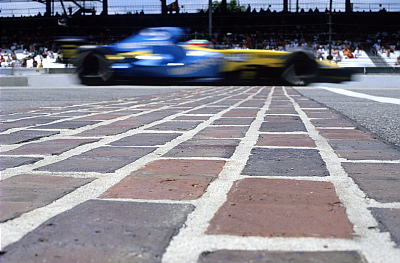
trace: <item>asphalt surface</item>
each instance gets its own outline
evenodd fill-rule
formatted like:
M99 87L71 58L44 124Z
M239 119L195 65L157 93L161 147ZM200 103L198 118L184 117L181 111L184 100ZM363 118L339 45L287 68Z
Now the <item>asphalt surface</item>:
M314 84L310 87L300 88L296 89L304 95L333 109L343 114L371 132L383 139L400 147L400 76L388 75L376 75L374 76L358 76L354 82L349 82L342 84ZM354 92L357 94L348 94L344 95L324 89L326 87ZM376 96L377 98L372 97L362 98L361 95L367 95ZM382 101L376 101L372 99L382 99ZM389 100L394 99L394 101Z
M1 262L144 262L182 263L193 262L318 262L396 263L400 257L400 150L383 141L342 114L302 94L308 93L322 99L328 97L332 102L349 103L351 107L358 102L342 94L333 100L337 93L321 87L296 88L288 87L160 87L145 89L141 87L83 88L85 92L94 90L104 92L100 99L78 98L66 103L61 92L51 105L44 106L32 91L30 96L18 95L12 99L16 105L19 96L40 103L28 109L19 108L3 115L0 135L2 180L1 211ZM133 93L139 88L150 93L116 99L110 91L115 89ZM36 88L52 92L83 89L73 85L71 89L61 86ZM23 93L31 88L3 87L4 95ZM390 98L391 87L386 87L385 98ZM376 97L367 97L369 107L380 107L368 101Z

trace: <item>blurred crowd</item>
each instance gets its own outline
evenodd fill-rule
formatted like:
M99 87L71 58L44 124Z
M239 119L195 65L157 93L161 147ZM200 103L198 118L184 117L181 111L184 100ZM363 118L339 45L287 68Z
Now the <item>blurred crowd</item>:
M272 31L268 32L221 32L215 33L211 40L205 32L194 32L187 34L185 40L194 39L206 39L210 40L210 47L216 49L257 49L287 51L291 51L297 49L304 49L313 52L318 59L326 60L330 54L335 62L339 62L345 59L357 58L364 55L365 57L365 52L370 52L384 56L389 58L397 55L400 51L400 30L396 32L379 32L369 35L347 35L333 34L332 39L329 46L329 35L326 33L317 33L323 31L319 28L306 28L299 25L296 30L284 32L276 32ZM28 67L43 66L43 61L50 59L55 62L62 62L62 58L59 54L59 48L53 38L33 38L26 38L26 41L17 41L10 43L2 43L0 50L0 56L1 66ZM128 36L123 34L117 35L108 35L102 34L97 36L89 35L87 37L90 42L97 45L106 45L114 43L127 37Z

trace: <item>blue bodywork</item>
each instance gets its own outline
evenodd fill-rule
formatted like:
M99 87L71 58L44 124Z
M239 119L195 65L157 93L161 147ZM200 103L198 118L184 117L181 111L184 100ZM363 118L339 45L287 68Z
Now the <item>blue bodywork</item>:
M191 50L186 50L178 43L184 32L181 28L169 27L161 27L145 29L134 35L124 40L103 48L101 53L105 54L110 63L109 67L112 71L114 77L145 78L218 78L220 74L220 69L223 65L224 55L214 52ZM116 55L117 59L112 59L112 55Z

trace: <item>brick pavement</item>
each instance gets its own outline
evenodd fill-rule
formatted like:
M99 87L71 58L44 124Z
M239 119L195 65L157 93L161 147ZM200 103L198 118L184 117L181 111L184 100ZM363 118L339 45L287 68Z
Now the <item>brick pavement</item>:
M2 117L1 139L2 149L1 262L314 262L398 262L400 258L400 151L358 129L353 123L322 105L298 94L295 89L287 87L200 87L181 92L59 107L47 107L23 110Z

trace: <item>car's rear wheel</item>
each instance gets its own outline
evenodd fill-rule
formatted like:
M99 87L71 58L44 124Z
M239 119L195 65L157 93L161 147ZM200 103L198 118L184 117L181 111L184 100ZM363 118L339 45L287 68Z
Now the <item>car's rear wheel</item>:
M318 64L312 56L303 52L297 52L290 55L285 63L285 67L281 75L282 79L286 85L298 86L302 86L310 84L315 77L317 76L318 72Z
M94 51L90 51L88 52L82 53L77 56L76 61L77 68L77 72L82 84L93 86L102 85L108 85L113 75L113 71L110 67L112 63L106 59L104 55L98 52Z

